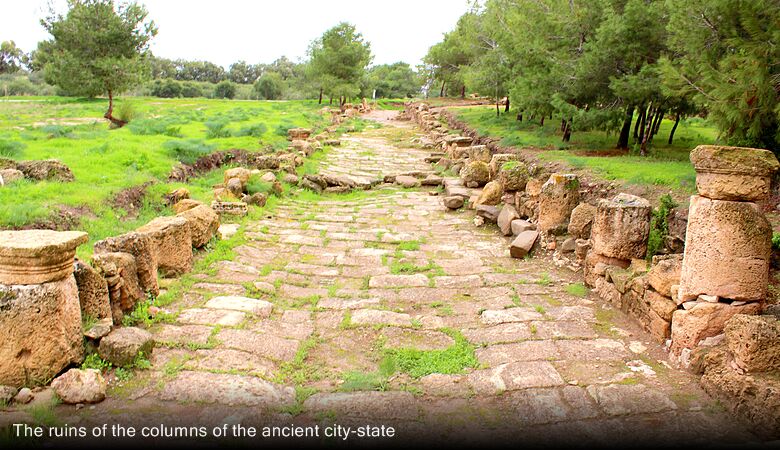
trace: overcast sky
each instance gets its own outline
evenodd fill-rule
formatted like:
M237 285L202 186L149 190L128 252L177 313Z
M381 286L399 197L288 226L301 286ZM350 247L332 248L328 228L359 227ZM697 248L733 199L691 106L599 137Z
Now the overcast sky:
M206 60L225 66L241 59L251 63L270 62L283 55L295 60L303 57L310 42L341 21L352 22L371 44L375 65L403 61L417 65L431 46L440 40L443 33L452 29L460 16L468 8L469 0L185 0L142 0L149 12L149 16L158 26L159 32L152 44L154 54L161 57ZM39 41L49 37L38 22L48 9L49 0L0 0L0 41L13 40L26 52L33 50ZM66 2L62 0L53 0L55 7L62 11Z

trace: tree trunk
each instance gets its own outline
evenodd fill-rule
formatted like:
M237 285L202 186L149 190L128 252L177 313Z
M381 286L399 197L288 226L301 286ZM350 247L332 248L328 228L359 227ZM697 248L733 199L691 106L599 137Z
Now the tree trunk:
M655 111L649 108L647 114L648 119L642 132L642 139L640 149L640 156L644 157L648 155L648 144L651 139L653 122L653 118Z
M104 115L104 117L112 123L115 127L120 128L127 124L127 122L123 120L114 117L112 113L114 108L113 101L113 92L108 89L109 105L108 109Z
M668 145L672 145L675 132L680 121L680 114L677 114L676 117L675 122L671 130L668 140Z
M497 118L500 117L500 108L499 103L500 103L498 99L496 101L495 107L496 105L496 116Z
M322 104L323 96L323 88L321 87L319 91L319 99L318 104Z
M466 92L466 88L464 84L461 88L461 98L464 99L465 99Z
M441 86L440 93L440 97L444 97L445 91L445 87L446 81L443 81Z
M645 111L644 104L643 104L639 106L638 115L636 123L634 127L633 134L634 139L636 142L639 138L638 132L640 127L641 122L644 120Z
M563 142L570 142L571 132L571 124L573 120L573 118L571 118L567 121L564 120L563 138Z
M652 103L646 107L645 109L643 105L643 110L641 120L639 134L637 138L640 143L644 141L644 134L646 126L646 123L648 119L648 115L651 113Z
M657 134L659 130L665 114L665 109L664 111L663 109L659 111L657 118L656 123L653 130L653 137Z
M567 124L567 122L566 120L562 118L561 121L561 125L560 130L562 133L565 132Z
M516 119L517 121L522 122L523 120L523 112L521 111L517 113Z
M509 112L510 110L510 100L508 96L506 97L505 112Z
M540 126L544 126L545 118L544 114L543 116L542 114L540 121Z
M633 105L627 107L625 115L624 122L619 137L616 148L626 150L628 149L628 143L630 135L631 128L631 124L633 117L635 107Z

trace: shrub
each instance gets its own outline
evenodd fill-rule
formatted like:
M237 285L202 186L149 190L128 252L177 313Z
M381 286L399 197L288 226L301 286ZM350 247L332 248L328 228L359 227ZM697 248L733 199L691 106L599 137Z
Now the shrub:
M284 81L280 74L276 72L266 72L254 83L254 90L261 99L272 100L277 100L281 98L284 90Z
M776 232L774 232L772 238L772 246L773 250L780 250L780 233Z
M206 134L209 139L230 137L230 131L226 129L227 121L223 120L214 120L203 123L206 127Z
M236 88L235 84L231 82L226 80L221 82L216 85L214 92L214 98L220 98L233 99L236 94Z
M275 132L276 135L287 137L288 135L288 130L296 127L295 125L289 122L283 122L276 127Z
M130 123L139 115L133 103L128 101L124 101L116 107L116 113L115 117L120 120L124 121L126 123Z
M668 225L667 218L670 211L678 205L668 193L660 198L660 203L659 207L653 210L651 221L650 232L648 240L647 259L649 260L663 248L664 243L664 239L668 234Z
M73 138L74 136L72 127L65 126L59 125L46 125L41 128L41 131L48 135L48 138L52 139L57 138Z
M25 144L21 142L3 139L0 139L0 157L12 158L18 156L25 147Z
M151 89L151 95L156 97L165 98L175 98L183 96L183 88L181 84L175 80L171 79L167 79L163 80L155 80Z
M205 96L202 88L197 83L191 82L185 82L181 84L181 96L186 98L203 97Z
M252 175L247 182L246 187L247 192L250 196L256 193L270 193L272 190L272 184L264 182L260 180L260 176L256 175Z
M132 133L140 135L165 135L173 137L181 137L181 127L174 125L172 120L168 119L140 119L142 120L137 120L128 126Z
M267 126L262 123L258 123L249 125L243 127L234 133L234 136L240 137L243 136L251 136L256 138L260 138L267 130Z
M187 164L193 164L199 157L207 155L213 151L215 146L204 143L202 140L194 139L189 139L187 140L174 140L168 141L163 144L164 148L169 151L171 156L181 162Z

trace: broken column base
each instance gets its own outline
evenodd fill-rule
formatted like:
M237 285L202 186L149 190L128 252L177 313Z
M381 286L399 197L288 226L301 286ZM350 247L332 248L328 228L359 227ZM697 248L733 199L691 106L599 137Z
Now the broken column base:
M8 385L16 387L42 385L48 382L70 364L82 362L83 354L81 312L75 276L71 275L61 280L33 285L0 285L0 358L0 385Z

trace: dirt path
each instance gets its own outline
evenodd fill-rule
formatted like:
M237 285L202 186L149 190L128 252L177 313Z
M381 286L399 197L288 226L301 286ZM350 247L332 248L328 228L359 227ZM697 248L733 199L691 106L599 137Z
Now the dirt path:
M155 423L288 423L393 424L401 438L464 442L484 440L558 441L579 444L594 444L702 441L739 442L752 439L698 388L692 376L665 366L663 350L641 331L582 289L577 276L544 258L510 259L506 240L492 228L472 225L473 212L448 212L429 191L381 187L369 192L327 197L316 203L285 200L272 217L249 224L234 260L216 263L182 299L168 307L179 315L174 323L156 325L152 330L159 344L153 355L151 369L113 389L110 400L81 412L61 405L78 423L104 420ZM343 138L344 145L331 151L324 165L324 172L365 177L408 171L431 170L423 161L427 153L407 146L416 131L408 124L388 120L390 112L373 115L384 127Z

